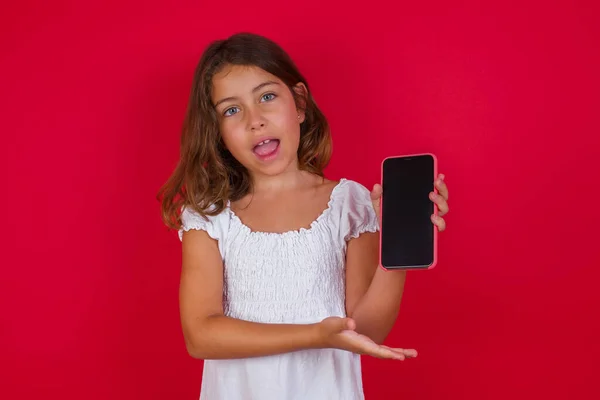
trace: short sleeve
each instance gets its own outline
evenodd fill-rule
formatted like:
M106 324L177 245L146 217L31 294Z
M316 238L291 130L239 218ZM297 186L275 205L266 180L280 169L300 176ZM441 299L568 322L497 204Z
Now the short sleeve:
M192 209L188 208L184 208L181 215L182 225L178 232L179 239L182 241L184 232L191 230L205 230L211 238L218 241L218 247L222 258L225 260L226 252L227 233L229 230L229 214L226 210L215 216L208 216L205 218Z
M182 225L178 232L179 239L182 241L184 232L191 230L203 230L207 232L210 237L216 240L220 240L220 236L217 222L215 217L208 216L205 218L192 209L185 207L182 212L181 217Z
M356 238L361 234L367 232L379 232L379 221L372 203L369 190L361 184L351 181L347 181L347 190L346 188L341 218L341 232L345 241Z

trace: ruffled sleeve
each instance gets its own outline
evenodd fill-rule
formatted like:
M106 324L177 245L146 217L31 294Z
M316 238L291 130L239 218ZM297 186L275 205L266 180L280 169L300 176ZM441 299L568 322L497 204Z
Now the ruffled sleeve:
M178 232L179 239L182 240L184 231L195 230L203 230L207 232L210 237L216 240L220 240L221 236L219 230L219 224L215 221L215 217L210 217L205 218L192 209L186 207L183 209L181 217L182 225Z
M191 230L205 230L211 238L218 241L218 247L222 258L225 260L226 252L227 233L229 230L229 214L227 209L215 216L211 216L203 217L192 209L184 208L181 215L182 225L178 232L179 239L182 241L184 232Z
M353 181L347 181L347 187L345 191L345 198L342 204L341 232L345 241L355 238L365 232L379 232L379 222L370 197L370 191L362 185Z

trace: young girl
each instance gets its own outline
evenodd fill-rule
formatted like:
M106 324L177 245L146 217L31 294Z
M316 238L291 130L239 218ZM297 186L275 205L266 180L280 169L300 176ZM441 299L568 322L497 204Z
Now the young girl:
M405 272L388 272L378 267L379 198L382 190L377 184L372 191L347 178L336 182L322 176L331 154L331 139L327 121L314 101L305 79L285 52L272 41L252 34L239 34L208 46L196 70L181 142L181 160L161 192L163 218L168 226L177 230L182 241L183 261L180 290L180 314L188 354L205 361L200 399L216 400L269 399L344 400L363 399L360 354L400 360L416 356L416 351L381 346L396 320L404 287ZM447 190L442 176L435 182L439 194L430 193L441 215L447 212ZM446 227L443 218L432 216L432 221L441 231Z

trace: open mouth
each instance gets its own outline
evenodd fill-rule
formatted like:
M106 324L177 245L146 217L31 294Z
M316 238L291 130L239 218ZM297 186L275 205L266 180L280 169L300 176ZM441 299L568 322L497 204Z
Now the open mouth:
M266 160L274 156L277 152L279 148L280 141L277 139L268 139L259 143L253 148L253 152L262 160Z

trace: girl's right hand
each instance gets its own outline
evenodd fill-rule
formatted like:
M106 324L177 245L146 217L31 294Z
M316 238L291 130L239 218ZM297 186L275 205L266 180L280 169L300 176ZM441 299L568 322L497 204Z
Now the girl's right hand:
M402 360L418 356L416 350L412 349L392 348L383 345L379 345L366 336L355 332L356 324L351 318L329 317L320 322L318 325L321 341L325 343L325 347L340 349L363 355L369 355L377 358Z

